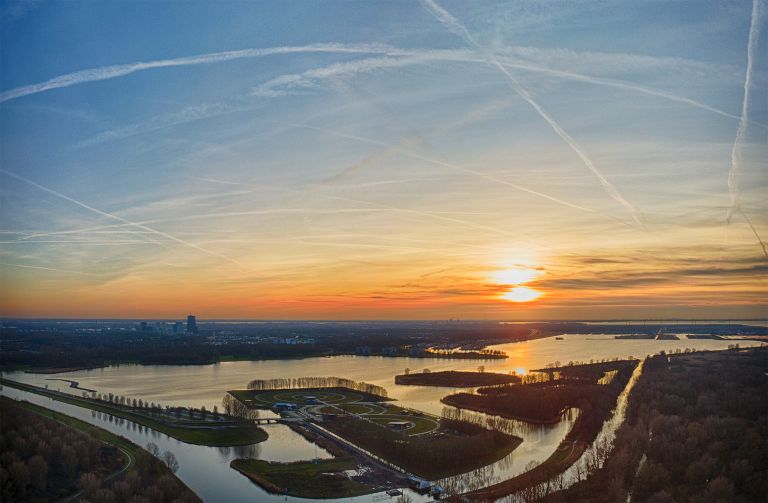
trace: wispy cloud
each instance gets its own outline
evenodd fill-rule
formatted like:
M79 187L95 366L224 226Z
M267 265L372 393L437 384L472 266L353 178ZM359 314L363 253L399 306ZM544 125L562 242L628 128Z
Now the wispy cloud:
M216 252L201 247L193 243L181 239L168 233L151 228L144 225L133 222L118 216L101 210L51 189L19 175L0 168L0 172L34 187L78 206L96 214L151 233L170 240L196 250L207 255L222 259L234 264L243 269L247 269L243 264L231 258Z
M515 189L550 201L558 204L589 213L596 213L595 210L574 204L569 202L532 189L515 184L503 178L481 172L455 164L446 162L436 159L430 158L395 145L391 145L381 141L356 135L349 134L325 128L303 124L292 123L290 124L281 124L294 127L314 130L328 134L356 141L380 146L407 157L425 162L442 167L472 175L494 183L504 185Z
M448 29L462 38L471 46L477 49L486 59L489 64L499 69L508 79L513 90L522 98L531 105L534 109L549 125L562 140L575 152L589 170L597 177L605 191L609 196L627 209L637 224L643 226L642 215L632 204L628 202L613 184L600 172L581 146L536 102L528 91L523 87L515 76L510 73L508 69L490 54L457 19L433 0L421 0L426 9L435 16L438 21Z

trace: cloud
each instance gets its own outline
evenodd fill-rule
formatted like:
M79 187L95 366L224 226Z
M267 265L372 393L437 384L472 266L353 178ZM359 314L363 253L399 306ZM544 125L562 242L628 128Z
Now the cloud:
M613 199L627 209L637 224L643 227L642 215L639 210L626 200L616 187L602 174L580 145L564 130L554 118L550 115L535 101L531 95L520 83L514 75L479 43L465 27L447 11L432 0L422 0L422 4L448 29L462 38L471 46L477 49L486 59L489 65L496 67L509 80L512 89L532 107L549 125L562 140L573 150L586 166L598 179L606 193Z
M742 215L758 241L765 256L768 257L768 250L752 222L740 206L740 198L739 178L743 155L743 150L749 118L750 95L753 67L754 54L760 33L760 0L753 0L751 19L747 47L747 64L744 82L744 89L741 115L731 153L731 167L728 178L728 186L730 198L730 205L727 212L726 220L729 224L733 214L736 210Z
M206 249L195 244L181 239L172 235L123 218L101 210L51 189L19 175L0 168L0 172L59 198L70 202L91 212L111 219L136 228L170 240L203 253L232 263L244 269L247 269L244 265L233 259L219 253Z

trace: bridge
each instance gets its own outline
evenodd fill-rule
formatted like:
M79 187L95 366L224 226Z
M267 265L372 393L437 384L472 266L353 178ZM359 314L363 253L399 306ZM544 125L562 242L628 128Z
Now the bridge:
M277 418L259 418L253 420L256 425L276 424L277 423L281 421Z

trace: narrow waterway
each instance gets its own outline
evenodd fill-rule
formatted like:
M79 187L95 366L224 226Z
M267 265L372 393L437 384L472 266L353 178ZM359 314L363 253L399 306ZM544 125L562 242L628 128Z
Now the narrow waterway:
M259 444L233 447L210 447L187 444L151 429L121 418L73 405L56 401L50 398L5 386L0 392L4 396L18 400L24 400L66 414L127 438L138 445L143 446L150 442L157 444L161 452L169 451L175 454L179 462L177 476L206 502L236 503L249 501L272 502L317 503L317 500L271 495L229 466L230 461L237 458L253 458L285 462L333 457L328 452L296 434L285 425L277 424L263 426L269 434L269 439ZM361 497L327 501L371 502L372 495ZM428 501L427 497L408 491L407 492L414 501Z

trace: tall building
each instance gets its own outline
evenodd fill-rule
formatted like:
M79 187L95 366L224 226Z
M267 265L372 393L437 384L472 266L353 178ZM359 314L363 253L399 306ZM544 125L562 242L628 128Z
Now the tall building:
M173 333L175 334L179 334L184 332L184 324L179 321L174 323L173 328Z
M196 318L195 316L190 314L187 318L187 324L186 329L187 333L194 333L194 334L198 333L198 329L196 323Z

